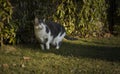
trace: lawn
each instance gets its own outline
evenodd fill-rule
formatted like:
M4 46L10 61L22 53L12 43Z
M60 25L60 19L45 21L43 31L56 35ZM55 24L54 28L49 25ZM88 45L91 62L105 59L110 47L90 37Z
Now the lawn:
M41 50L39 45L37 44L21 44L13 46L7 45L3 46L3 48L0 48L0 74L119 74L120 72L120 38L118 37L112 37L110 38L103 38L99 39L95 38L87 39L81 38L83 39L76 40L70 41L72 40L64 40L64 41L60 49L58 50L54 49L53 47L49 50Z

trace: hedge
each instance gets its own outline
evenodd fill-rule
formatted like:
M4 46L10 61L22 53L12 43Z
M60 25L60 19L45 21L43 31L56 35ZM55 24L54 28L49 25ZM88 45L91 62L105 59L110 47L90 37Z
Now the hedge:
M3 18L4 17L0 18L0 23L4 24L3 28L0 24L1 36L1 44L5 39L5 43L26 43L31 42L31 43L35 42L35 39L33 27L34 22L34 17L37 16L41 19L45 19L51 21L57 22L61 24L65 27L67 34L67 35L72 36L87 37L94 36L92 37L97 37L102 36L105 32L109 32L108 15L107 17L108 13L109 5L109 0L108 2L105 0L10 0L10 2L7 0L4 0L0 1L0 6L4 7L2 8L4 9L0 9L4 14L1 14L1 12L0 12L0 16L4 16L5 13L6 15L6 19L4 20L11 19L8 23L8 21L1 21ZM6 7L11 8L7 10L10 13L8 14L3 10L5 9L7 9L3 6L6 5ZM5 27L7 27L8 32L4 32L7 34L7 38L6 36L2 36L5 34L3 33L6 28ZM7 22L7 25L4 25L6 24ZM8 3L8 7L7 5ZM12 19L11 18L12 16Z

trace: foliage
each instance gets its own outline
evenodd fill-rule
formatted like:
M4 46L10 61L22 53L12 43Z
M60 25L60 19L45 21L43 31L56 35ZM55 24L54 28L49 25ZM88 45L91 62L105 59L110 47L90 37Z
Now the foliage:
M95 37L100 34L103 33L104 29L103 31L104 27L108 27L106 26L107 20L107 13L106 11L108 6L107 5L105 1L106 0L85 0L81 1L73 0L62 0L62 1L58 6L56 12L56 13L53 18L56 18L53 20L57 20L56 19L62 23L65 27L67 31L67 34L71 35L71 33L77 34L78 35L82 37L92 35L90 36L95 36Z
M31 0L33 1L29 0L30 1L26 0L11 0L11 2L14 7L13 11L14 10L13 16L14 22L15 20L18 24L17 37L16 36L17 40L17 43L22 43L20 42L25 43L26 43L30 42L28 43L32 42L30 43L34 42L34 34L33 27L34 21L34 17L37 16L41 19L45 18L46 20L52 16L49 15L53 14L54 10L53 6L55 5L52 3L54 1L50 0L43 0L45 1L41 0Z
M114 27L114 31L116 31L120 36L120 0L116 0L116 8L117 6L116 10L115 14L116 12L116 17L113 18L115 18L114 23L115 23Z
M98 34L102 33L104 25L105 26L107 25L105 25L107 21L107 14L106 9L107 11L107 5L105 1L106 0L83 0L83 6L81 10L78 14L78 25L76 29L78 29L81 35L82 36L89 35L87 34L94 36L98 35Z
M13 25L8 26L12 28L15 33L16 29L18 31L13 35L10 37L15 38L16 35L17 44L18 43L26 43L30 42L32 43L35 41L34 34L33 26L34 22L34 17L37 16L41 19L45 19L50 21L54 21L60 23L65 27L68 36L69 35L76 35L80 37L88 37L93 36L95 37L103 35L104 31L108 30L108 26L107 11L109 5L108 4L106 1L107 0L10 0L11 5L12 3L13 9L12 22L10 22L15 24ZM12 10L10 10L10 11L12 15Z
M116 15L120 17L120 1L118 0L116 0L116 4L117 8L115 9L117 9L116 13L118 14Z
M101 34L103 32L103 28L105 25L107 21L106 17L107 13L106 14L107 5L105 1L106 0L85 0L81 1L73 0L43 0L45 1L39 0L33 0L35 1L27 0L11 0L11 2L14 7L14 12L13 17L15 22L16 21L18 25L17 36L17 42L32 42L34 41L34 37L33 26L34 16L38 16L39 18L48 20L53 21L60 23L65 27L68 36L69 35L74 35L76 34L80 36L80 37L84 37L88 35L95 36L98 34Z
M11 3L7 0L0 0L0 36L1 42L0 40L1 45L4 43L13 43L11 44L15 43L15 37L16 35L14 26L15 24L11 21L12 17L12 14L13 12Z
M65 26L66 31L67 29L67 34L71 34L75 29L75 25L74 27L76 19L76 6L74 1L72 0L62 0L60 4L58 6L56 12L53 16L54 20L57 20L58 21Z

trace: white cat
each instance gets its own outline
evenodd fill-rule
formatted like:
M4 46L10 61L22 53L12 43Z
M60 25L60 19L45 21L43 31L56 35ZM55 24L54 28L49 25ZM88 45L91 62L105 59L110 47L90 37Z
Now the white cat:
M61 42L65 35L66 35L65 28L61 25L57 23L53 22L47 22L40 20L36 17L35 20L34 27L35 35L37 39L38 40L39 40L41 47L43 50L46 49L50 49L50 44L56 46L56 49L59 49L61 44Z

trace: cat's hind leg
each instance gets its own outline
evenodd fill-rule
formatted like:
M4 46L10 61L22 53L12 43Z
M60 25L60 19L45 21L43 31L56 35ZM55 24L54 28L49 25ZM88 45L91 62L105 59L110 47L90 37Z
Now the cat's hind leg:
M40 45L43 51L45 49L45 45L44 44L40 44Z
M61 42L57 42L56 45L56 49L59 49L61 45L62 42L60 41Z

